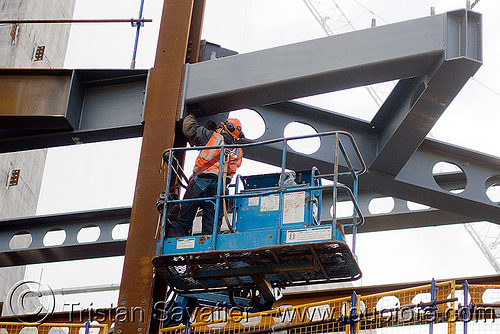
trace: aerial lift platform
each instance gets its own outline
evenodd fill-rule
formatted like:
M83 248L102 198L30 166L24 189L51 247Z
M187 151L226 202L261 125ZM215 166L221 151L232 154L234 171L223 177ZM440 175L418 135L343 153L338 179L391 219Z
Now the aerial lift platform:
M165 238L169 223L167 212L170 206L192 200L179 200L170 194L175 176L182 174L174 156L177 152L206 149L207 147L172 148L164 152L166 183L166 194L161 215L157 256L153 260L155 268L165 280L172 291L182 294L198 294L218 292L239 293L243 291L256 291L267 301L274 300L273 293L274 288L323 283L358 280L362 275L355 256L346 242L344 228L352 228L354 250L356 230L364 221L357 202L358 177L367 169L353 138L348 132L337 131L311 135L285 138L249 144L217 146L222 152L219 163L222 167L227 150L235 147L246 148L262 145L272 145L281 146L282 154L281 172L267 175L236 176L235 183L231 184L229 194L224 194L223 167L219 172L217 196L209 198L194 199L198 201L212 201L216 207L213 235L195 235L173 238ZM332 168L323 175L314 165L309 170L297 171L286 170L287 155L293 152L288 145L293 140L306 140L313 137L319 137L323 145L331 146ZM335 207L341 191L353 202L353 219L351 224L341 226L335 216ZM332 218L320 217L325 196L331 198ZM346 154L345 144L352 146L357 155L354 162ZM225 218L228 230L217 228L217 221L220 216ZM231 219L227 219L229 214L220 208L226 207L222 201L230 202Z

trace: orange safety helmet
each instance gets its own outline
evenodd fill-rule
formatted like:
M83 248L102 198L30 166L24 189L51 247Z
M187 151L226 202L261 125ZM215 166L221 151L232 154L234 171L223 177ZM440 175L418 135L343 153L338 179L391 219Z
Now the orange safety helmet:
M242 131L241 123L238 119L234 118L229 118L220 124L222 125L222 126L224 130L237 140L244 138L244 135Z

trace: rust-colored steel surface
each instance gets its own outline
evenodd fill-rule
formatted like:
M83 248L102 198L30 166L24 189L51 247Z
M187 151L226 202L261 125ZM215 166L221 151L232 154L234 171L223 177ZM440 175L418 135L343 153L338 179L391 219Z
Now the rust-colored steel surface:
M2 76L0 82L0 90L2 94L0 101L0 117L8 117L14 121L16 117L24 119L25 125L28 125L30 117L38 119L42 117L50 118L59 116L66 117L68 98L70 90L72 72L67 70L13 70L6 69L2 71ZM33 127L40 127L40 123L30 125Z
M156 252L156 244L155 235L158 219L155 203L163 188L162 176L159 171L162 152L173 145L175 129L175 123L178 118L180 95L190 31L195 0L165 0L164 4L154 67L151 71L148 85L144 116L144 125L143 140L134 200L131 215L131 223L127 242L117 314L115 328L114 333L144 333L154 331L154 326L149 326L154 306L153 292L155 283L152 260ZM201 30L201 19L199 25L197 31Z
M204 14L205 4L205 0L194 0L194 4L191 22L191 26L189 34L188 46L186 56L186 63L193 63L198 62L199 58L200 49L201 41L201 34Z

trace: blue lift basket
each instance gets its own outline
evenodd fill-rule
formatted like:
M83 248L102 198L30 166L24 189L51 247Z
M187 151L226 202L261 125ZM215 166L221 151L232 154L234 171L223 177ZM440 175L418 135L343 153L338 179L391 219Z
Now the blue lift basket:
M345 131L330 132L251 143L210 147L221 151L219 165L222 167L227 150L238 146L242 149L256 149L265 145L281 151L281 172L273 174L242 176L236 174L227 196L223 190L222 168L219 168L218 191L215 197L194 199L198 201L211 201L215 206L214 231L212 235L196 235L166 239L166 232L170 223L166 214L170 205L185 203L192 200L173 200L170 192L176 176L180 174L174 153L192 150L201 150L209 147L189 147L168 149L163 154L166 185L166 197L159 218L157 255L153 260L154 266L173 291L183 294L228 291L259 291L264 294L274 288L356 280L362 276L354 253L357 228L365 222L357 202L358 176L366 171L366 167L353 137ZM323 146L331 150L331 170L322 175L315 165L304 171L293 171L286 168L287 155L307 161L307 156L292 150L289 145L291 141L306 140L313 137L319 137ZM353 204L352 223L342 225L337 222L335 210L339 195L349 199ZM227 229L216 227L220 216L230 216ZM346 244L344 228L352 228L352 247ZM321 217L321 207L331 207L331 215L327 218ZM352 161L346 154L346 144L357 160ZM228 201L228 214L223 213L221 201ZM327 197L332 203L324 203Z

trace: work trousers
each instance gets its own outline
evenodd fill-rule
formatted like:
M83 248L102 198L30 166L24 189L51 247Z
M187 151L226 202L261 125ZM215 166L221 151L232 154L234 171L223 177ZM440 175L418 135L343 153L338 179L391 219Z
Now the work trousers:
M181 205L180 220L172 221L167 234L167 237L178 237L187 236L192 234L193 221L199 208L203 209L202 218L202 235L211 235L213 232L213 228L215 212L215 198L214 200L202 201L195 201L183 202ZM199 176L195 176L190 179L183 198L184 200L216 196L217 190L217 176L213 174L202 174ZM222 221L222 200L220 206L218 224L218 230L219 232Z

